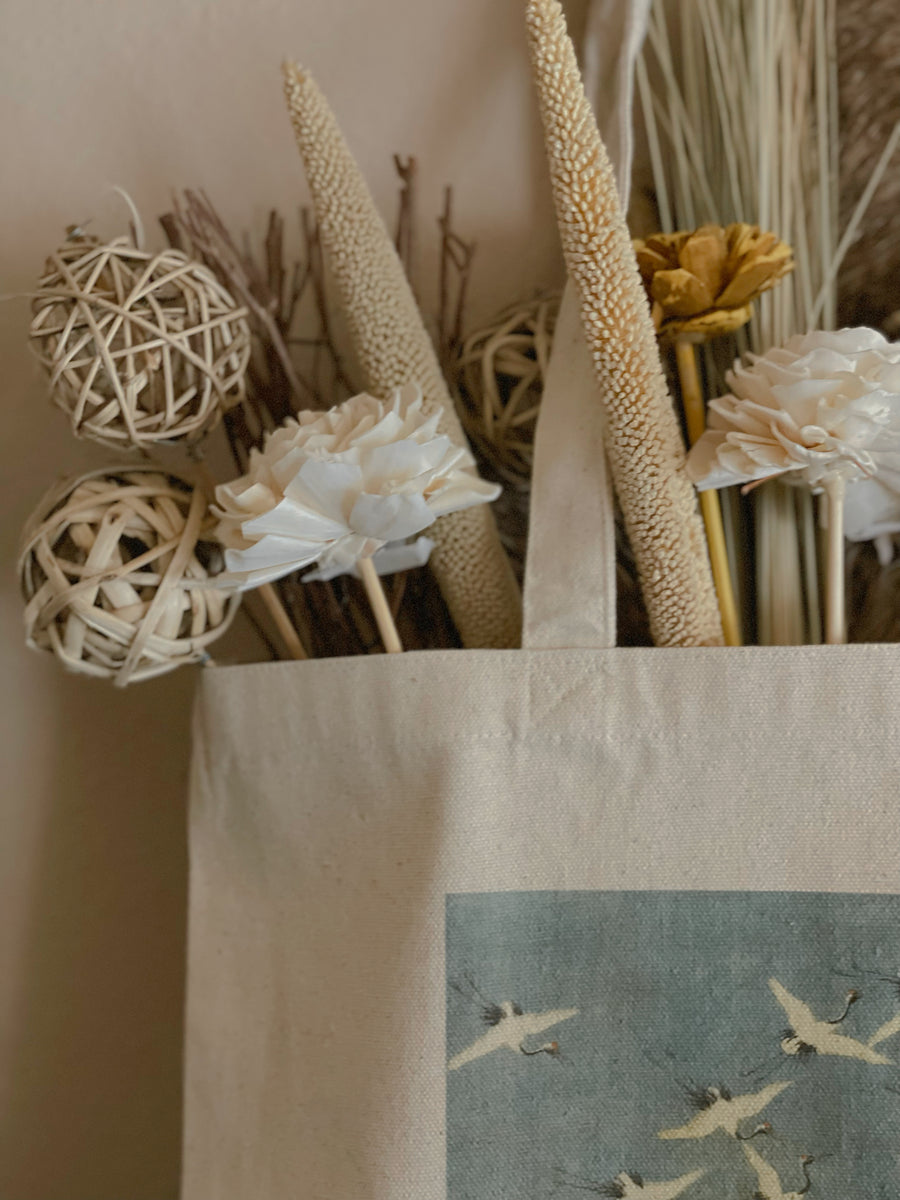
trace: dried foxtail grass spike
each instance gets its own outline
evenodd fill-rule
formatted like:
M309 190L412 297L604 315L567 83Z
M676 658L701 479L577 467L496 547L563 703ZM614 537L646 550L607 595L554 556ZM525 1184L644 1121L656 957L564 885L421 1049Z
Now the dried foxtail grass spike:
M465 437L401 263L357 165L325 99L312 78L296 65L285 64L285 88L289 111L309 183L322 240L368 389L382 398L409 381L419 384L424 396L423 412L441 414L438 429L459 446L466 446ZM521 634L521 603L517 585L489 510L483 506L443 517L430 533L435 543L431 564L464 644L469 647L517 647Z
M186 664L207 660L207 647L226 630L237 609L238 595L210 585L210 577L221 565L222 549L212 541L214 521L202 491L154 467L111 467L60 482L41 502L24 531L18 569L25 602L26 641L32 648L51 651L69 671L113 680L119 686L147 679Z
M703 533L692 485L683 471L684 449L662 371L652 321L618 195L615 177L583 88L563 13L557 0L529 0L527 18L533 68L540 104L560 234L568 270L580 292L584 329L607 408L610 464L640 574L655 643L662 645L718 645L723 641Z

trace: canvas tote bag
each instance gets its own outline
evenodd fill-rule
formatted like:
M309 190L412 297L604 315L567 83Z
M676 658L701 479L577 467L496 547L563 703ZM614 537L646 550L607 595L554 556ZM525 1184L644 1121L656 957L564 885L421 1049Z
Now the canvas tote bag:
M815 1195L897 1199L900 1125L900 824L897 819L900 650L886 646L708 649L614 647L614 546L596 399L571 299L564 308L538 436L523 650L427 652L214 669L204 672L196 706L190 825L191 862L183 1200L533 1200L577 1194L718 1200L794 1195L811 1177Z

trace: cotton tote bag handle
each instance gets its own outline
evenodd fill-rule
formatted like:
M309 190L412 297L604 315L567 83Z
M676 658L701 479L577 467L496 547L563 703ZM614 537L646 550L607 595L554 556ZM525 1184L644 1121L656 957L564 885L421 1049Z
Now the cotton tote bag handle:
M604 403L581 327L577 289L569 281L564 292L547 373L536 435L524 601L523 647L534 649L611 647L616 643L616 561L613 493L604 450ZM599 126L618 175L623 205L627 204L632 154L632 102L634 67L645 32L650 0L592 0L588 15L584 57L587 94L593 95Z

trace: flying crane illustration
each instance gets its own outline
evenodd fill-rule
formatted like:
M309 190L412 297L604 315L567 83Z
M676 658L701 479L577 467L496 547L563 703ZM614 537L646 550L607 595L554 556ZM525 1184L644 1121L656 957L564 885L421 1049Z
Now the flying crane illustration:
M698 1139L707 1137L721 1129L733 1137L738 1137L738 1127L741 1122L758 1114L779 1095L793 1084L789 1081L781 1081L770 1084L758 1092L733 1097L727 1089L719 1087L689 1090L692 1103L701 1110L685 1125L660 1131L658 1137L665 1140L680 1139Z
M883 1024L872 1036L868 1042L869 1047L874 1047L900 1033L900 1010L898 1013ZM874 972L865 972L876 976L879 981L890 985L890 986L900 1000L900 976L880 975Z
M900 1011L878 1028L866 1044L870 1047L874 1047L900 1033ZM868 970L854 965L853 975L861 973L871 977L880 983L886 984L900 1001L900 975L886 975L877 970ZM852 973L840 970L839 974L850 974Z
M860 998L860 993L854 989L846 994L844 1012L835 1020L821 1020L815 1017L808 1005L794 996L775 978L770 978L769 987L787 1015L790 1025L783 1033L780 1044L784 1053L803 1058L816 1054L838 1056L857 1059L873 1064L891 1064L892 1060L856 1039L837 1033L836 1028L846 1017L852 1006Z
M544 1053L552 1055L558 1054L558 1044L553 1040L533 1049L526 1048L525 1043L527 1039L577 1015L580 1011L575 1008L552 1010L541 1013L524 1013L519 1005L507 1001L499 1005L490 1005L485 1008L483 1016L491 1028L468 1047L450 1059L447 1069L454 1071L479 1058L505 1047L518 1053L531 1056Z
M694 1170L676 1179L665 1181L647 1181L637 1172L622 1172L611 1180L599 1183L570 1177L564 1181L570 1186L615 1200L675 1200L705 1174L705 1170Z
M749 1164L755 1171L758 1181L758 1189L753 1200L800 1200L809 1192L811 1185L809 1167L815 1160L811 1155L803 1154L800 1161L805 1180L805 1184L801 1189L787 1192L783 1190L778 1173L753 1147L745 1142L742 1148Z
M881 1026L869 1040L868 1045L871 1049L876 1046L900 1033L900 1011L894 1017L890 1019Z

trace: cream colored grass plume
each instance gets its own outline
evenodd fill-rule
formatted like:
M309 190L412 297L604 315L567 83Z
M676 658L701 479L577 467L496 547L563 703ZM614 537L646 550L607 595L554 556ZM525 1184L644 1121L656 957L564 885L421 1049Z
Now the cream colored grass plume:
M581 294L583 324L607 410L609 460L636 560L655 642L660 645L721 645L722 632L694 490L683 470L684 448L661 367L654 330L611 167L585 94L560 4L555 0L528 0L527 17L533 68L541 109L560 234L568 270Z
M368 390L381 397L408 382L417 382L423 390L425 412L441 411L440 430L458 444L465 444L465 436L399 258L365 182L327 102L314 80L296 64L284 65L287 102L313 200L322 240ZM440 518L428 534L436 544L430 561L465 647L501 648L519 646L521 634L521 603L518 588L488 507L480 506Z

